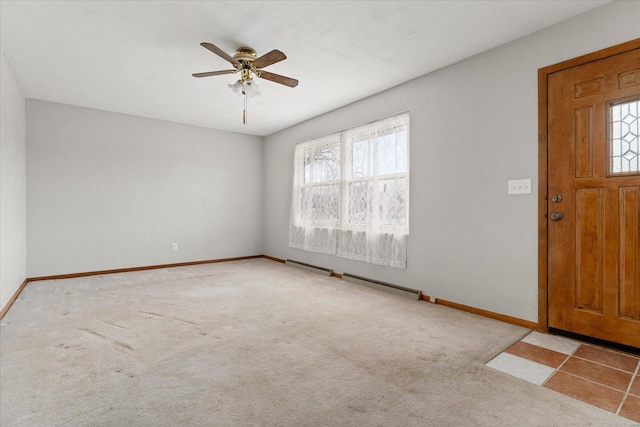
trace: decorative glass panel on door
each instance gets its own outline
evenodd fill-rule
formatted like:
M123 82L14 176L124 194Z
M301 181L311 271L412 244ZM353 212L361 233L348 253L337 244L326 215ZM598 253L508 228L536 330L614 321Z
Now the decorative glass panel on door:
M640 171L640 99L632 100L608 105L609 124L608 138L610 158L609 165L609 175L632 174L638 174Z

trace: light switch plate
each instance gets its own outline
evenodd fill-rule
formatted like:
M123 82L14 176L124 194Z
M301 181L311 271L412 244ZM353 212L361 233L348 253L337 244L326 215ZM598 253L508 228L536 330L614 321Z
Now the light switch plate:
M508 194L531 194L531 179L522 179L520 180L508 180Z

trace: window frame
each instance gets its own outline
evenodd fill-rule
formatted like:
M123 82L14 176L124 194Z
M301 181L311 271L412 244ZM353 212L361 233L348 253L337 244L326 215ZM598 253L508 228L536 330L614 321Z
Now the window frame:
M409 154L410 148L409 139L409 113L404 113L344 131L342 140L345 152L343 169L345 173L341 177L344 187L340 194L347 201L341 205L342 211L342 230L364 231L374 224L381 232L392 233L409 234ZM374 190L381 181L391 180L392 179L405 179L404 223L400 225L382 223L376 206L380 206L380 191L373 190L369 210L372 216L369 222L357 223L352 222L350 207L350 185L354 183L371 183ZM379 151L379 138L390 135L396 135L396 149L397 151L398 135L406 131L406 152L407 162L406 171L382 174L378 174L379 163L378 159ZM367 140L370 147L373 147L373 151L368 157L372 160L371 170L368 175L361 177L354 177L353 152L353 144ZM390 123L405 119L403 123L391 126ZM380 127L382 131L375 129Z
M297 188L293 195L295 208L294 225L301 227L311 227L353 231L366 231L373 227L377 227L381 233L400 234L409 235L410 171L410 116L408 111L399 114L324 136L313 140L296 144L294 156L294 184ZM375 188L381 181L404 179L404 224L381 224L379 214L375 206L380 206L380 191L373 191L369 209L373 216L368 222L358 223L351 222L350 207L350 186L355 183L370 183ZM323 145L339 147L340 173L337 181L313 181L307 182L304 161L305 151L314 153L316 148ZM404 171L382 174L377 174L379 139L386 135L396 135L396 152L397 154L398 134L406 131L406 167ZM337 200L337 219L314 220L309 212L313 205L302 206L305 190L329 185L338 185ZM353 144L367 140L374 148L374 152L369 156L373 159L371 173L363 177L353 177Z
M296 215L296 226L311 226L321 228L325 228L329 225L337 226L340 222L340 208L341 203L340 198L341 194L340 187L342 171L340 171L337 181L328 180L318 181L311 180L308 183L306 179L306 163L304 163L305 151L301 155L303 163L300 169L301 180L298 181L299 191L297 192L298 210L298 215ZM305 218L304 214L306 210L311 210L313 206L313 199L305 210L302 205L304 199L303 194L306 189L311 189L325 186L338 186L337 199L337 203L338 207L337 211L338 215L336 219L314 219L310 216ZM337 147L340 151L339 155L340 161L340 170L342 166L342 152L341 141L335 138L335 133L325 137L299 144L296 146L296 150L310 150L312 156L315 151L316 146ZM309 175L313 176L313 170L311 170ZM296 161L298 156L296 151ZM313 160L309 164L313 164Z

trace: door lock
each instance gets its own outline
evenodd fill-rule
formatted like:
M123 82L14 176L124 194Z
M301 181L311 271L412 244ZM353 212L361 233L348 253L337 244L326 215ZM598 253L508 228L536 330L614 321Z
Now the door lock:
M558 203L556 202L560 202L562 200L562 196L560 194L556 194L552 196L552 201Z
M563 216L562 213L558 212L553 212L551 215L551 220L555 221L559 221L562 220Z

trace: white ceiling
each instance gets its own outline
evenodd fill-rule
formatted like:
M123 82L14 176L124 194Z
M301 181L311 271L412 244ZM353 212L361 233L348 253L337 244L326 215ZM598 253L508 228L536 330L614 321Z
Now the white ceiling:
M609 1L283 1L4 1L0 2L0 44L25 97L263 136L361 99L603 5ZM258 78L262 95L249 100L247 125L242 125L242 98L233 95L227 86L239 77L235 74L196 79L192 73L231 68L227 62L200 46L204 41L214 43L232 56L240 45L254 48L259 55L278 48L288 56L286 60L268 67L268 71L298 79L301 83L294 89Z

